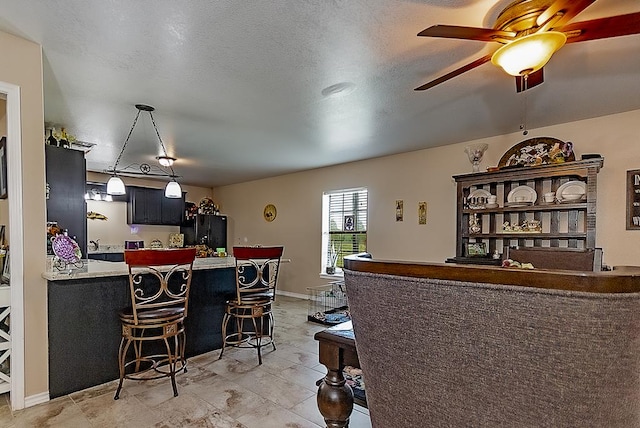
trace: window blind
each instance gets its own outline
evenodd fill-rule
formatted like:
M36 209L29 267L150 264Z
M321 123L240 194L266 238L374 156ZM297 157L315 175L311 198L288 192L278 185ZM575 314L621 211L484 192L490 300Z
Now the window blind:
M344 256L366 251L367 239L368 193L367 189L356 189L336 192L328 194L329 229L329 237L327 250L327 266L343 267L343 260Z

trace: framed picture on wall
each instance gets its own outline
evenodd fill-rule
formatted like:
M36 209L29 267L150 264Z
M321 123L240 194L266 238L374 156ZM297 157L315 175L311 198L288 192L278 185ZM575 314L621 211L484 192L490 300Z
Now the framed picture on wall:
M420 202L418 202L418 224L423 225L427 224L427 203L424 201Z
M402 222L403 220L403 200L396 200L396 222Z
M7 178L7 167L6 144L6 137L2 137L0 140L0 199L6 199L8 195Z

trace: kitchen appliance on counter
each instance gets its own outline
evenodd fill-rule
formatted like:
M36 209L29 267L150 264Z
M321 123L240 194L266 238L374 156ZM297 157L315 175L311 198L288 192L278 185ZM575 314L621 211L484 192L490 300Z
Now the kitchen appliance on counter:
M185 221L180 228L180 233L184 234L184 245L205 245L212 249L223 248L227 248L227 216L203 214L198 214Z
M140 240L125 240L124 248L127 249L139 249L144 248L144 241Z

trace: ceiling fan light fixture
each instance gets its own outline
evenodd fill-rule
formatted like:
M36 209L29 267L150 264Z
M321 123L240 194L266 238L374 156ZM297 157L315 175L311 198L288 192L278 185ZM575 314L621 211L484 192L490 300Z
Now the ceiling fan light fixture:
M554 53L562 47L566 41L566 37L564 33L553 31L546 31L548 32L535 33L517 39L503 46L494 53L491 59L492 63L504 69L504 71L513 76L523 76L535 72L544 67Z
M125 187L124 183L120 177L114 175L107 181L107 195L125 195L126 193Z

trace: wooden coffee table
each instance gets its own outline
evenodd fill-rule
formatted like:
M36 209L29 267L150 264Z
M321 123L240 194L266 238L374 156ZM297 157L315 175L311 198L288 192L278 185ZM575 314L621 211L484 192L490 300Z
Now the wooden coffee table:
M340 428L347 427L354 403L366 407L366 402L354 397L351 387L345 383L343 372L344 366L360 367L357 354L354 335L351 320L316 333L314 337L319 343L319 362L327 368L327 375L320 381L317 396L318 407L325 420L328 428Z

